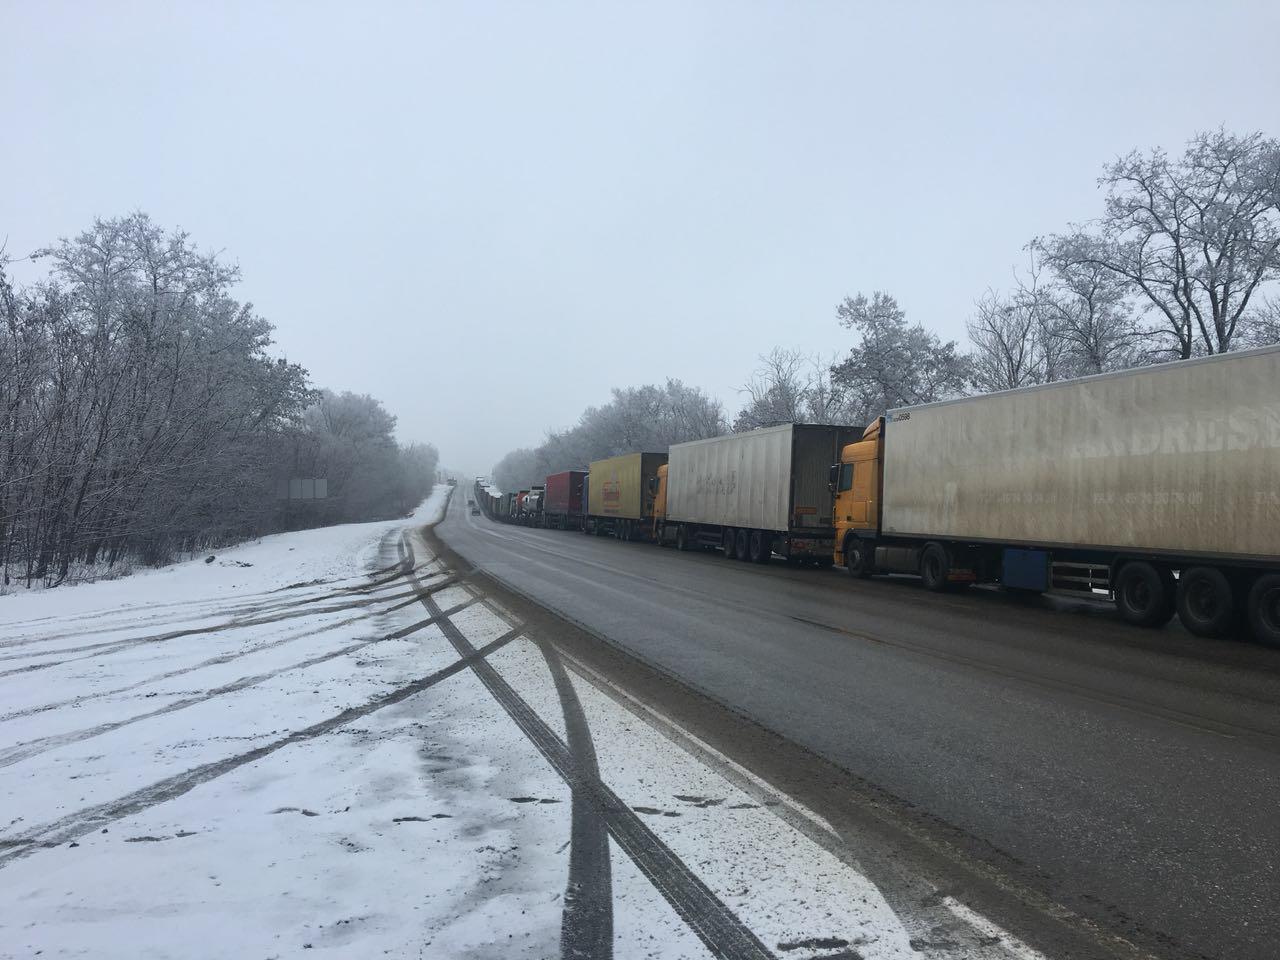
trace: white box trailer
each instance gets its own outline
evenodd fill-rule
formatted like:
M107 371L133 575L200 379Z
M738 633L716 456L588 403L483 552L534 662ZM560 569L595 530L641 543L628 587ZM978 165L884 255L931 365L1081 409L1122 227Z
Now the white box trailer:
M889 412L885 434L883 527L886 533L1052 546L1083 546L1250 561L1280 562L1280 348L1176 363Z
M888 411L883 421L876 460L868 441L841 458L846 466L882 469L878 504L862 516L857 505L856 475L841 477L841 553L866 566L873 556L849 540L850 535L875 548L873 569L928 574L942 562L950 580L993 580L1034 589L1073 589L1084 594L1114 595L1125 617L1139 623L1166 622L1176 608L1189 629L1207 635L1219 633L1261 602L1263 619L1280 625L1280 401L1280 346L1128 370L983 396Z
M736 434L672 445L665 474L665 511L659 523L658 539L680 545L718 546L737 558L766 562L774 552L793 560L808 559L830 565L834 533L829 471L842 446L861 435L861 428L789 423Z

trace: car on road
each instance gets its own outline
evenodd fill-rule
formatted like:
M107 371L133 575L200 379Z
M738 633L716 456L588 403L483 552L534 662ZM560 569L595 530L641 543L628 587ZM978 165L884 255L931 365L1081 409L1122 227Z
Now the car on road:
M478 506L472 504L470 511L472 516L479 516L481 512Z

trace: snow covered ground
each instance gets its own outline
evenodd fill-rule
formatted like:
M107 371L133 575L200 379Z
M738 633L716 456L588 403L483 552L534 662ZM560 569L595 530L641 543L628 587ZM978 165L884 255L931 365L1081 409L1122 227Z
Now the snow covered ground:
M778 957L836 960L929 956L1032 957L1031 950L938 899L955 921L940 941L919 916L901 917L863 874L812 839L822 821L671 727L561 653L547 637L524 635L514 617L433 556L417 530L444 511L448 490L442 485L409 521L345 526L272 537L173 568L102 583L0 599L0 903L0 957L310 957L317 950L344 957Z

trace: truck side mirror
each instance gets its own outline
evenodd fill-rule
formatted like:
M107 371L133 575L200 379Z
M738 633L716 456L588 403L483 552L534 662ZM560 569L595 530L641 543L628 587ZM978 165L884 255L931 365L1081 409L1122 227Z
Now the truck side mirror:
M829 470L828 483L833 486L838 485L841 467L841 464L837 463L830 466Z
M648 493L656 495L658 488L658 480L656 477L652 477L647 480Z

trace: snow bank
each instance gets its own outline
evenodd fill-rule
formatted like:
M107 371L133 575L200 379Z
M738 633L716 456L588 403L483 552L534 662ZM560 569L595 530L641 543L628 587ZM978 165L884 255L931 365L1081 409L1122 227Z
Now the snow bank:
M264 537L157 569L140 569L130 575L111 580L59 586L50 592L55 598L51 604L42 591L19 591L0 596L0 627L55 612L59 615L166 602L226 597L257 589L271 589L298 583L341 580L364 574L383 540L395 535L406 525L404 520L337 525ZM408 518L413 525L435 524L443 517L451 488L439 483Z

